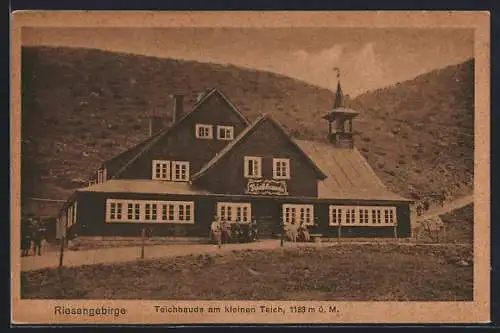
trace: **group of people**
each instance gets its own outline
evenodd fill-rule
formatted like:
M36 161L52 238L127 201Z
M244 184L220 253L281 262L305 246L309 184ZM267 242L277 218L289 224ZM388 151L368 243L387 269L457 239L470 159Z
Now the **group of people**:
M307 225L304 223L300 223L300 224L294 221L289 222L291 223L285 224L283 226L286 237L288 241L295 242L300 241L309 242L310 238L310 234Z
M449 195L447 191L443 190L440 194L436 195L435 195L429 199L424 199L417 202L415 207L417 216L422 216L425 212L429 210L430 206L431 200L436 201L439 206L444 207L445 203L449 199Z
M41 252L42 242L45 237L44 235L45 229L43 224L41 220L37 218L32 214L30 214L21 220L21 244L22 256L28 256L32 247L33 249L33 255L37 255L41 256Z
M211 224L209 236L210 240L216 243L222 244L226 243L239 242L245 242L256 241L258 232L256 219L252 217L252 221L249 223L242 223L239 221L232 222L224 219L214 215L214 218Z

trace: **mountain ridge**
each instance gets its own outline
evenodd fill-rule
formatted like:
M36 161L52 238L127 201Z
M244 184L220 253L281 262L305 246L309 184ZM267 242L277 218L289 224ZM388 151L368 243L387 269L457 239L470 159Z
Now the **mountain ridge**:
M91 49L40 47L24 47L22 53L22 111L22 152L23 164L22 177L23 195L63 196L80 186L101 162L146 139L147 123L150 113L163 114L166 126L171 117L169 94L181 92L186 95L186 108L194 101L198 92L218 88L252 121L265 111L278 120L289 134L299 139L324 140L328 124L320 118L332 108L334 93L330 90L279 74L242 68L232 65L211 64L187 60L177 60ZM355 120L354 129L363 132L355 143L376 173L391 189L402 195L434 193L447 186L455 193L470 190L473 182L473 60L457 65L453 65L418 76L413 79L361 94L352 99L347 96L346 105L360 111L360 116ZM63 189L59 194L49 188ZM466 164L461 165L460 160L465 157Z

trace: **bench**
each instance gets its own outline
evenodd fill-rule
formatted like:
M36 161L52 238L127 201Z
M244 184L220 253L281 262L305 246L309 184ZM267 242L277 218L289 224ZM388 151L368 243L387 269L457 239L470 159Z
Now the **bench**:
M321 237L324 235L320 234L310 234L310 239L315 243L321 243Z

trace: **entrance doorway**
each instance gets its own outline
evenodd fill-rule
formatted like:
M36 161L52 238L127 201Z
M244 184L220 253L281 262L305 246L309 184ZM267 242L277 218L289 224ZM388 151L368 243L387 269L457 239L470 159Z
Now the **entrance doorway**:
M252 205L252 214L255 218L257 220L259 233L259 238L273 238L274 235L280 235L281 208L281 203L273 201L267 200L255 200Z

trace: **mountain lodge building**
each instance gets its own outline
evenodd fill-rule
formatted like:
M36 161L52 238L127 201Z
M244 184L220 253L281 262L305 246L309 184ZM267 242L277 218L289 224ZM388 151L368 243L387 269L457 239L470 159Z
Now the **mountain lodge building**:
M167 128L158 127L159 120L151 120L149 128L150 136L139 144L104 162L97 171L95 184L76 190L66 202L59 219L58 238L65 235L67 239L83 236L140 236L143 228L152 228L154 236L182 236L207 237L210 225L215 215L230 221L250 222L253 217L259 222L260 238L270 238L280 234L280 223L303 222L311 226L311 232L329 236L410 237L410 200L389 191L354 145L353 120L359 113L343 106L343 96L339 81L333 108L324 118L329 124L328 138L324 142L293 139L271 116L265 114L251 123L223 93L215 88L200 96L189 112L184 112L182 95L173 95L174 111L172 124Z

